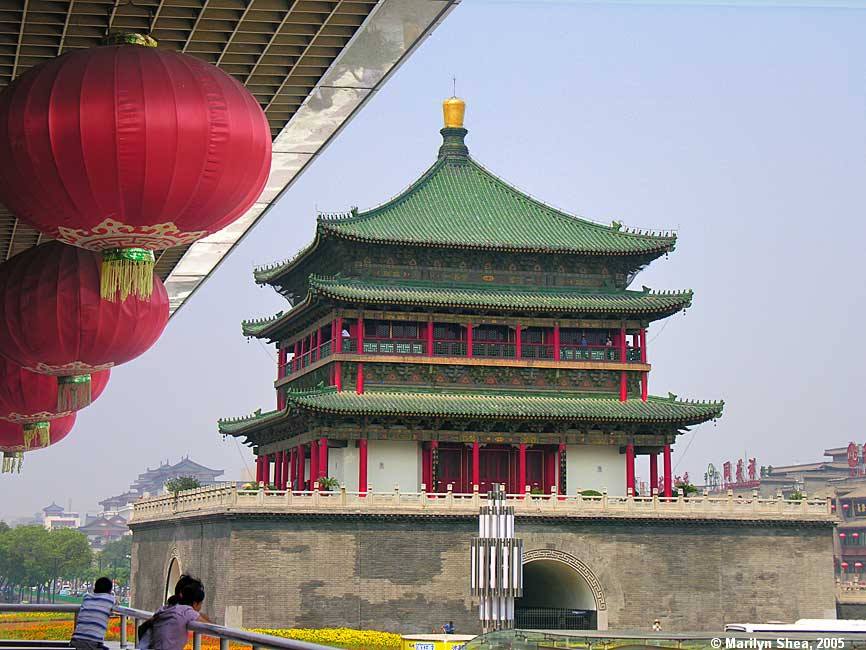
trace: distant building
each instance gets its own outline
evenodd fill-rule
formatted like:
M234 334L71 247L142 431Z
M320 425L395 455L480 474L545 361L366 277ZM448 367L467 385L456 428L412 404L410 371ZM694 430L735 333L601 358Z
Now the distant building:
M224 474L224 470L211 469L185 457L175 464L163 463L153 470L149 468L134 481L126 492L103 500L99 502L103 509L103 513L106 517L119 516L128 521L132 508L131 504L143 496L158 494L164 490L165 483L172 479L180 477L193 477L203 486L215 484L218 477Z
M90 518L88 522L78 529L87 536L92 548L99 549L103 547L109 542L117 540L130 532L127 526L126 519L118 515L110 517L101 516Z
M41 524L48 530L55 530L65 528L78 528L81 522L80 515L74 512L66 512L64 508L53 502L42 510Z

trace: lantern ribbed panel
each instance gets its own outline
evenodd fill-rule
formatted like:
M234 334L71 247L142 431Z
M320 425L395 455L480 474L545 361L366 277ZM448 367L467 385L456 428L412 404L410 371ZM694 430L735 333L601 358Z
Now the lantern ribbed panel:
M21 253L0 266L0 315L5 327L4 336L0 337L0 354L22 367L45 374L66 375L87 374L123 363L140 355L156 342L168 321L169 309L167 292L161 281L155 276L152 296L146 300L131 298L119 303L100 300L100 255L56 242L49 242Z
M32 422L55 419L63 414L57 410L58 394L58 377L31 372L5 359L0 356L0 419L15 422ZM90 397L92 401L98 398L108 384L110 369L91 374Z
M271 162L271 138L267 120L257 101L239 82L214 66L184 54L150 47L112 46L73 51L55 58L26 72L0 96L0 199L17 217L54 238L92 250L137 247L157 250L194 240L227 226L251 207L265 186Z

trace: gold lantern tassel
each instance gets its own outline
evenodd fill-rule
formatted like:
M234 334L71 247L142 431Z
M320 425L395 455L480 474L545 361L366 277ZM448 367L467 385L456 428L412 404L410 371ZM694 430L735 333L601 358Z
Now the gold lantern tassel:
M78 410L87 406L91 403L91 377L88 373L83 375L78 375L62 376L58 377L58 391L57 412L65 412Z
M152 293L153 285L153 273L155 262L153 251L140 248L115 248L102 251L102 262L100 284L100 291L102 299L114 302L118 300L123 303L130 294L140 299L149 299Z
M37 422L27 423L23 425L23 430L24 446L25 450L33 448L38 448L47 447L50 443L50 421L39 421Z
M20 472L23 461L23 454L20 452L3 452L2 463L2 473L9 473Z

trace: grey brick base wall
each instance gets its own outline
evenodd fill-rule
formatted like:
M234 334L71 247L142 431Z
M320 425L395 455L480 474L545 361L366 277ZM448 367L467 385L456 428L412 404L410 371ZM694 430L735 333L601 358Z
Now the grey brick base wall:
M411 633L437 631L444 621L453 620L459 632L479 632L476 608L469 595L468 574L469 542L478 525L471 519L438 517L250 516L237 514L133 524L133 606L151 610L163 601L169 562L176 557L181 569L203 579L207 592L205 613L219 623L230 606L234 624L240 614L244 627L351 627ZM610 629L649 629L657 616L667 631L720 630L725 623L831 617L835 614L832 544L832 529L827 525L795 527L766 523L728 523L701 521L658 523L615 521L517 519L518 534L524 539L528 557L554 558L577 568L596 596L599 624Z

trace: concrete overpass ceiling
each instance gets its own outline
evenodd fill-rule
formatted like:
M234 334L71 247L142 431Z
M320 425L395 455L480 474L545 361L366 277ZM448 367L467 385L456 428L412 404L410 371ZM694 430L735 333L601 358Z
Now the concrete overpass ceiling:
M273 139L273 166L266 189L255 206L230 227L195 243L156 252L156 272L166 283L173 314L326 145L460 0L0 0L0 91L29 68L72 49L98 46L107 33L136 31L151 34L162 47L181 51L218 66L244 84L260 103L268 119ZM0 262L44 241L42 235L20 221L0 204Z

